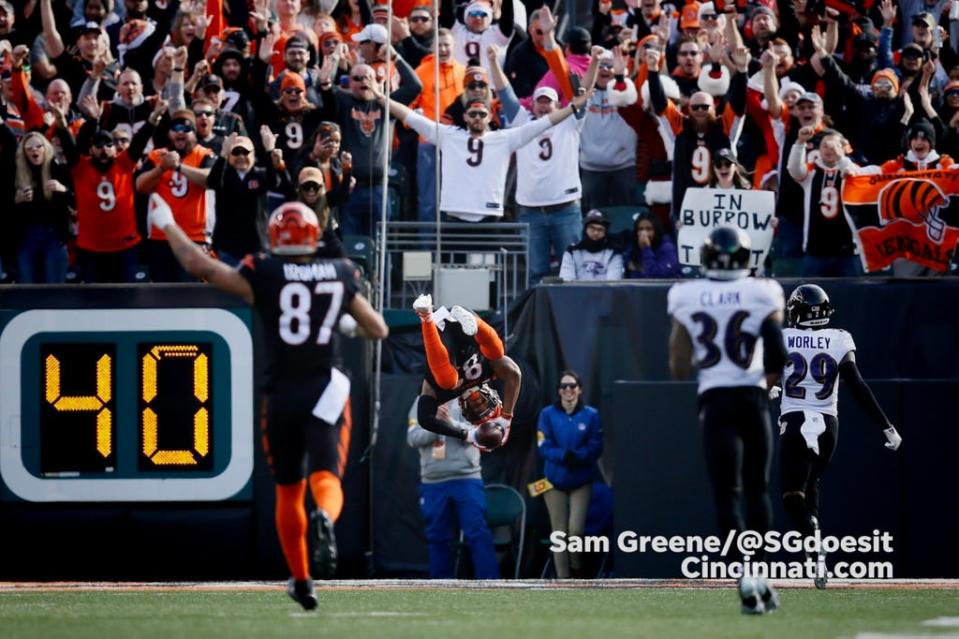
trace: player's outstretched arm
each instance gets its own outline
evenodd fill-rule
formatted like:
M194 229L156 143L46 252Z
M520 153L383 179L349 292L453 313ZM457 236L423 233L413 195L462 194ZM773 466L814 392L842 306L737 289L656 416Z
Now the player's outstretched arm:
M672 322L672 327L669 342L669 365L672 378L678 380L685 380L690 376L692 368L693 349L690 335L684 326L674 318Z
M363 337L373 340L381 340L387 337L389 330L382 315L373 308L363 295L355 294L347 308L348 312L357 321L358 327L358 334Z
M511 421L521 386L522 378L521 370L514 360L509 357L504 355L503 357L490 361L490 365L496 377L504 382L503 416Z
M417 405L417 421L422 428L434 433L451 437L466 441L470 430L437 416L439 405L439 401L425 382Z
M855 357L855 351L850 351L843 359L839 367L840 377L846 384L855 400L868 415L883 431L887 439L886 447L896 451L902 440L897 431L885 414L871 390L863 379L857 365Z
M248 281L236 270L206 255L175 223L171 209L163 199L155 193L150 196L148 224L155 226L163 231L172 250L178 261L189 273L210 283L225 292L238 296L251 305L254 300L253 290Z

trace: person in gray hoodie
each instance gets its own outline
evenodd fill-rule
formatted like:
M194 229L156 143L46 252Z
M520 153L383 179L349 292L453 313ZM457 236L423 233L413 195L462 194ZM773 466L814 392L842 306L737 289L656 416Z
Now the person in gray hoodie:
M436 579L455 579L453 557L451 546L454 539L454 515L470 548L476 579L500 579L500 574L490 531L486 521L486 499L481 473L479 449L463 440L426 431L417 421L417 397L409 413L407 444L419 450L421 482L419 488L421 512L425 522L425 534L428 544L430 577ZM452 400L439 407L437 414L443 419L468 427L456 400Z

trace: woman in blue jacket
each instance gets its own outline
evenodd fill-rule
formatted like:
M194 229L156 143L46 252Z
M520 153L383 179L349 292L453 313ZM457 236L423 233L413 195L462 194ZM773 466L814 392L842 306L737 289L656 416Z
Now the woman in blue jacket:
M570 369L561 374L558 390L559 401L541 411L538 422L538 452L544 461L545 475L554 488L544 494L553 532L562 531L569 541L584 534L586 517L591 495L591 486L596 469L595 465L602 452L602 431L598 410L581 402L582 389L579 376ZM582 555L578 553L554 552L556 578L582 577Z

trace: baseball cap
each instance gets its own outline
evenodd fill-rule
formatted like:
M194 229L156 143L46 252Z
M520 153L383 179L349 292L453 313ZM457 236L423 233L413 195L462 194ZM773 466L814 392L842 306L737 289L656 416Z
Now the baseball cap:
M220 77L216 75L212 74L208 74L203 77L199 86L203 87L216 86L220 88L223 88L223 83Z
M587 213L583 220L584 227L593 224L600 224L607 228L610 226L610 222L602 211L594 208Z
M584 27L572 26L565 31L564 42L567 44L573 44L575 43L588 45L591 44L591 35Z
M734 152L728 148L721 148L713 156L713 165L717 164L722 161L729 162L739 166L740 164Z
M923 57L923 48L919 45L915 43L910 43L902 48L900 53L901 57L903 56L907 56Z
M822 99L816 92L807 92L803 94L797 99L796 104L804 101L809 102L816 104L823 105Z
M243 51L249 43L249 37L243 29L237 28L228 28L224 30L224 35L223 39L225 43L236 48L238 51Z
M899 87L899 80L895 73L890 69L882 69L875 72L871 78L870 85L874 85L879 79L885 79L891 83L898 93Z
M252 153L254 150L254 146L252 141L249 137L243 136L238 136L235 141L234 148L243 148L247 150Z
M551 87L547 86L543 86L536 88L533 94L533 99L534 101L541 97L549 97L551 101L555 102L559 102L559 97L555 89Z
M92 21L88 21L83 25L79 31L80 35L95 31L99 33L103 31L102 27L99 23Z
M11 14L16 13L12 4L6 0L0 0L0 11Z
M108 131L100 129L93 134L91 142L94 147L100 148L114 144L115 142L113 135Z
M290 88L297 88L306 93L306 87L304 79L297 72L288 71L283 74L280 85L281 92L285 91Z
M284 46L284 51L288 51L292 49L296 49L309 50L309 46L308 42L304 39L295 35L287 40Z
M322 185L326 184L323 175L319 168L311 167L304 167L300 172L298 178L298 184L301 185L307 182L313 181Z
M949 96L951 94L959 94L959 81L953 80L948 83L944 88L942 93L946 96Z
M479 82L488 83L488 75L483 67L477 65L467 67L464 77L464 86L466 86L472 82Z
M701 25L699 16L700 10L700 4L695 1L688 3L683 7L680 22L680 29L698 29Z
M384 26L377 24L368 24L358 33L351 36L351 40L355 42L360 43L372 41L378 44L385 44L389 42L389 34Z
M912 25L922 24L926 26L930 29L936 27L936 21L934 17L928 12L921 12L913 16L912 21Z

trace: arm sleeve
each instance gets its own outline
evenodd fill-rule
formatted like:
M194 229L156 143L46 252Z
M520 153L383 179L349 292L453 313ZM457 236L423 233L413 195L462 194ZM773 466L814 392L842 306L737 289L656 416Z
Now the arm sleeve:
M56 135L60 142L63 152L64 158L68 167L74 167L79 160L79 149L77 143L69 129L64 129L56 128ZM85 120L83 127L88 129L91 124L89 120Z
M854 359L846 359L839 366L840 377L847 385L856 402L881 429L885 429L890 426L890 422L870 389L863 379Z
M439 139L439 127L444 125L437 125L432 121L414 112L410 112L405 119L404 124L415 131L430 143L436 145Z
M552 126L548 118L544 117L528 123L509 132L512 134L509 146L511 151L515 151L524 146Z
M660 245L660 251L654 252L650 247L645 247L641 252L639 257L642 264L644 273L649 277L656 278L667 278L676 276L678 272L678 256L672 244L664 244Z
M502 91L498 92L498 96L501 102L502 109L506 119L510 122L510 126L514 126L514 120L520 108L520 104L512 87L508 85Z
M607 266L606 280L611 281L619 280L623 279L624 269L623 259L621 253L614 253Z
M574 452L581 462L588 463L592 463L599 459L603 451L603 435L601 425L600 416L598 411L592 414L589 426L589 434L584 446L577 448Z
M734 113L739 116L744 115L746 108L746 99L748 78L746 73L737 73L733 74L730 84L729 91L729 104Z
M547 409L540 411L537 428L537 449L539 456L545 460L557 463L562 463L564 455L566 451L557 446L552 436L552 430L551 425L547 416Z
M407 62L401 57L397 57L395 64L401 78L401 86L390 95L391 99L395 100L405 105L411 104L415 98L419 95L422 89L422 84L419 78Z
M417 420L420 426L428 431L462 440L466 440L467 430L444 420L437 418L436 413L439 404L436 398L425 395L421 395L418 402L417 409Z
M653 113L659 115L666 111L667 105L667 99L658 73L651 72L648 77L648 83L650 99L652 106Z
M883 27L880 29L879 48L877 60L879 69L894 68L894 64L892 52L892 46L893 30L890 28Z
M156 127L149 122L148 118L132 137L131 142L127 150L127 153L134 163L138 162L143 155L148 144L155 131Z
M574 281L577 279L576 274L576 269L573 256L570 250L566 250L563 254L559 275L560 278L565 281Z
M787 353L780 323L768 316L763 322L760 328L760 334L763 341L763 357L764 371L767 373L781 373L787 358Z
M223 186L223 181L226 165L226 159L219 155L214 162L207 177L207 187L215 191L221 189Z
M502 34L508 39L512 36L514 29L514 9L513 0L503 0L501 3L501 14L497 25Z

